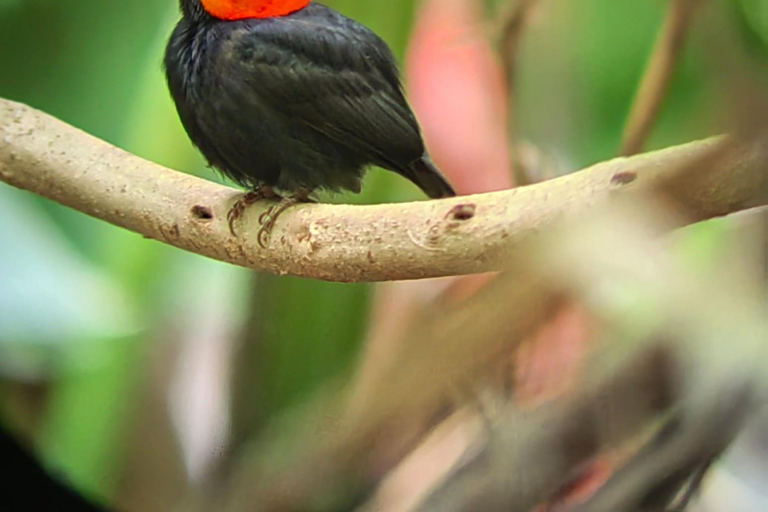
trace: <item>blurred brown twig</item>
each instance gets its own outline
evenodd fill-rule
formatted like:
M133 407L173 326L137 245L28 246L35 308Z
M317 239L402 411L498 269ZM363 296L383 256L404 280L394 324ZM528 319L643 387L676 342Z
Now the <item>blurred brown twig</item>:
M498 49L501 63L503 68L508 101L508 134L511 153L510 164L514 182L517 186L530 184L527 175L518 163L517 149L520 142L518 122L517 95L517 73L523 37L532 12L539 0L516 0L502 8Z
M701 7L704 0L670 0L667 16L659 35L639 88L624 131L621 154L627 156L636 154L642 151L662 105L683 49L686 36L697 9Z

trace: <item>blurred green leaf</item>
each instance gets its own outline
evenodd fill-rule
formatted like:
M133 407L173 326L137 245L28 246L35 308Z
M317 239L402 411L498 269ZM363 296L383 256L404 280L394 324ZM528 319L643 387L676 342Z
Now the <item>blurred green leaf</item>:
M66 350L70 344L90 340L104 341L125 336L138 330L139 326L130 302L118 283L109 275L90 265L72 248L46 216L39 211L29 194L1 185L0 190L0 215L4 220L0 225L0 270L0 307L0 370L29 377L61 365L61 350ZM29 345L38 345L34 351L39 357L32 358ZM49 350L39 350L41 346L50 346Z
M734 5L735 14L743 35L750 49L764 57L768 56L768 0L738 0Z

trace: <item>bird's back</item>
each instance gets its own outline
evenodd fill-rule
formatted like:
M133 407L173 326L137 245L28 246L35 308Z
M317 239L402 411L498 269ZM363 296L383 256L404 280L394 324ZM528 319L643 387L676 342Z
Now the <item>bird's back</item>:
M406 175L413 163L425 154L424 146L418 125L404 97L394 57L385 42L364 26L323 5L312 3L308 7L285 17L233 21L208 20L196 23L183 19L171 39L166 57L169 82L183 122L191 138L213 165L244 185L264 183L290 190L322 188L359 190L364 166L374 164Z

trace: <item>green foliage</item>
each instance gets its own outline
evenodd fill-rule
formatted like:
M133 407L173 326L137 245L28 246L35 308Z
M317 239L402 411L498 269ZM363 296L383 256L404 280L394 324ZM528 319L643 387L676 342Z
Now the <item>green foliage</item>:
M741 32L746 40L748 46L754 55L759 56L764 64L768 58L768 1L764 0L740 0L732 5L733 12L740 25Z

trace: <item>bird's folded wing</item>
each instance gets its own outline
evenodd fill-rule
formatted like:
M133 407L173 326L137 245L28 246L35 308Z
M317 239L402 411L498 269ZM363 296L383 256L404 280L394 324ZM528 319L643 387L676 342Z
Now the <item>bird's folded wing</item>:
M258 98L289 116L304 123L353 151L374 155L384 164L394 167L420 156L424 151L418 125L404 97L389 49L372 33L341 33L328 27L314 28L311 32L303 33L300 26L292 26L282 31L271 30L268 34L248 32L234 42L236 51L232 52L248 70L248 83Z

